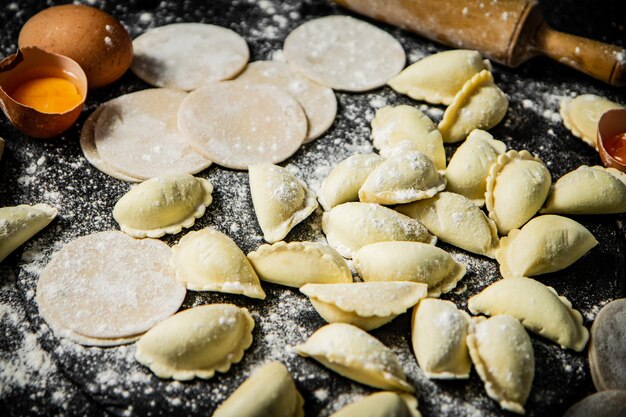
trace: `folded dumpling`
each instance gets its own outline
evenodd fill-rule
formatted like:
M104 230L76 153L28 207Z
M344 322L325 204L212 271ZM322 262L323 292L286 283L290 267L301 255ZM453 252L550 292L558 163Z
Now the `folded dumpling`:
M414 397L407 394L400 394L393 392L378 392L353 402L334 413L329 417L421 417L421 413L417 409L418 402Z
M315 195L305 184L286 169L269 163L248 166L250 187L255 213L261 228L264 234L264 238L267 242L272 243L282 240L294 226L308 217L318 206Z
M327 211L340 204L359 200L358 191L374 168L384 161L384 158L377 154L359 154L353 155L342 161L338 164L322 182L319 192L319 201L323 208Z
M564 297L558 295L554 289L530 278L518 277L514 278L506 278L495 282L468 300L468 308L474 314L498 315L505 314L515 317L528 329L558 344L563 348L570 348L577 351L583 350L589 338L589 333L582 323L582 317L580 313L572 308L571 303Z
M466 140L461 146L459 146L451 158L445 173L447 184L446 190L452 192L462 195L471 200L479 206L483 206L484 202L486 187L486 181L490 168L496 161L499 155L506 151L506 145L502 142L494 139L492 135L483 130L476 129L471 131Z
M544 213L573 214L603 214L622 213L626 212L626 174L613 168L606 168L599 166L582 166L566 174L554 183L544 207L540 212Z
M495 251L499 244L499 240L495 223L485 215L483 211L470 200L458 194L447 192L440 192L432 198L395 207L397 211L421 222L433 234L444 241L467 251L495 259Z
M406 381L404 372L395 354L381 342L363 330L353 325L342 323L333 323L322 327L313 333L306 342L295 347L296 352L300 355L306 357L312 357L323 365L345 377L369 386L389 390L413 392L413 387Z
M424 58L414 63L388 81L388 85L396 91L417 100L422 100L434 104L450 105L456 95L467 81L482 70L491 70L491 66L488 60L484 60L478 51L460 49L441 52Z
M502 238L496 257L500 265L501 274L505 277L534 276L557 271L569 266L598 244L593 235L583 226L579 223L566 217L554 215L545 215L534 218L520 229L512 230L507 237Z
M487 70L482 70L465 83L460 91L455 95L454 99L445 111L443 117L438 126L445 143L451 143L464 140L471 131L475 129L488 130L497 125L504 117L508 108L508 98L495 84L492 74Z
M427 284L429 297L437 297L442 293L447 293L456 287L457 283L466 274L466 267L457 261L447 252L433 245L417 242L388 241L375 243L364 246L353 255L353 264L364 282L395 281L408 281Z
M335 207L330 211L324 213L322 220L322 228L330 245L346 258L351 258L353 253L368 244L384 241L415 241L435 244L436 240L420 222L397 212L397 211L372 203L345 203Z
M172 265L176 272L176 278L184 284L188 289L198 291L214 291L237 294L242 294L249 297L264 299L265 295L255 271L245 255L232 239L219 231L208 227L201 230L189 232L177 244L172 247Z
M523 225L537 213L545 201L549 193L551 184L551 174L541 160L532 156L529 152L523 150L519 152L512 150L499 156L497 162L491 166L487 182L487 187L485 195L485 201L489 216L496 224L500 235L507 235L510 231Z
M603 97L591 94L583 94L572 99L568 98L561 101L560 108L560 114L563 120L564 125L571 131L574 136L578 137L590 146L597 148L597 133L599 120L604 112L614 109L619 109L625 107Z
M32 206L26 205L20 205L12 207L4 207L0 208L0 262L16 249L49 224L56 216L58 212L57 209L46 204L40 203Z
M432 120L418 109L407 105L394 106L386 106L377 110L375 118L371 121L373 142L374 147L380 150L380 154L386 157L394 153L399 149L403 151L410 150L416 150L425 154L434 164L437 170L445 169L446 162L445 151L441 134Z

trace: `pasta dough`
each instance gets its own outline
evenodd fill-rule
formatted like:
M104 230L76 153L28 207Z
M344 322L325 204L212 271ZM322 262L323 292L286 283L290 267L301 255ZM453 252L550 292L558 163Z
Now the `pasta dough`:
M585 227L575 221L565 217L554 215L543 215L533 219L520 229L511 230L508 237L502 238L500 247L496 253L496 257L500 265L500 271L503 277L535 276L561 270L571 265L599 243Z
M564 125L571 131L573 135L579 138L589 145L597 149L597 133L599 120L603 113L609 110L623 108L624 106L597 95L585 94L572 99L567 98L561 101L560 108L560 112Z
M141 337L136 346L135 358L138 362L147 367L159 378L171 378L182 381L190 380L194 378L211 379L216 372L226 373L232 365L239 362L243 357L244 351L252 344L252 331L254 327L254 321L247 309L230 304L209 304L185 310L158 324Z
M492 135L482 130L476 129L471 131L466 140L462 145L458 147L450 160L445 174L447 181L447 185L446 190L463 196L471 200L478 206L483 206L485 202L486 181L490 168L496 161L499 155L503 154L506 150L506 145L502 142L494 139Z
M248 254L248 258L261 279L265 281L297 288L309 283L352 283L352 274L345 260L332 248L322 243L310 242L278 242L271 245L263 245L255 251Z
M430 159L424 154L418 151L405 151L391 156L376 167L366 179L359 191L359 199L363 202L386 204L400 204L429 198L445 188L446 184L445 178L437 172L436 168Z
M136 240L118 231L107 231L81 237L67 244L55 254L42 272L38 281L36 298L45 319L64 328L88 337L102 339L130 338L144 332L176 312L184 300L186 288L175 279L174 272L168 264L172 250L163 242L152 239Z
M462 264L454 260L452 256L443 250L433 245L417 242L379 242L364 246L353 255L353 265L363 280L367 282L388 281L409 281L428 284L428 297L437 297L442 293L448 292L455 288L459 280L465 275L466 267Z
M389 322L416 304L427 295L427 284L408 282L358 282L346 284L306 284L299 290L308 296L316 311L329 323L341 322L351 324L367 331L377 328Z
M216 291L243 295L254 298L264 299L266 295L261 287L259 280L252 266L242 251L230 237L211 228L208 227L198 231L193 231L183 236L179 243L172 247L172 265L176 272L176 278L189 289L199 291Z
M559 296L554 289L530 278L518 277L503 279L492 284L479 293L468 300L468 308L474 314L498 315L507 314L519 319L526 328L558 344L563 348L570 348L579 352L583 350L589 338L589 333L582 323L582 317L580 313L572 308L571 304L565 297Z
M57 209L46 204L40 203L32 206L26 205L20 205L12 207L4 207L0 208L0 263L3 260L16 249L44 228L55 218L58 213Z
M131 69L139 78L154 86L176 88L184 90L193 90L209 83L234 78L246 65L249 58L249 51L245 40L232 30L220 26L198 23L177 23L151 29L135 39L133 43L133 61Z
M330 416L331 417L421 417L421 413L417 410L417 400L413 397L407 394L400 394L393 392L378 392L351 403Z
M374 168L384 161L384 158L376 154L355 154L340 162L322 182L319 193L319 201L323 208L327 211L340 204L359 200L358 191Z
M421 369L428 378L439 379L468 379L471 367L471 363L466 342L466 338L471 320L468 314L461 310L457 309L453 302L428 298L420 301L414 309L412 319L412 330L411 335L414 354Z
M606 214L626 212L626 174L613 168L582 166L566 174L554 183L544 207L540 212L544 213L571 214Z
M147 237L159 237L165 234L175 234L186 228L192 227L196 219L202 217L212 201L213 186L208 180L191 176L186 174L160 177L145 181L132 189L119 199L113 210L113 216L120 226L121 230L131 236L140 238Z
M189 93L178 109L178 127L190 145L205 157L223 167L241 170L247 170L249 165L282 162L296 152L306 137L308 128L306 115L297 100L286 92L272 85L247 83L241 80L208 84Z
M452 103L446 108L444 115L438 126L445 143L453 143L464 139L474 129L488 130L497 125L504 117L508 108L508 98L495 84L491 73L487 70L483 70L464 84L462 88L455 96Z
M251 376L234 391L229 398L225 401L215 410L213 417L304 417L303 405L304 401L298 391L292 378L287 369L282 363L275 361L261 366L254 370Z
M496 163L491 166L487 182L485 197L486 207L489 213L489 217L496 223L500 235L507 235L510 231L523 225L537 213L545 201L549 193L551 184L551 177L550 173L541 160L532 156L529 152L523 150L519 152L512 150L499 156Z
M371 121L373 142L374 147L380 150L381 155L388 156L399 150L404 151L409 149L419 151L426 155L435 165L438 170L445 170L446 160L442 137L436 126L429 117L416 108L406 105L395 106L386 106L377 110L375 118Z
M404 372L395 354L377 339L355 326L343 323L333 323L322 327L313 333L306 342L295 347L296 352L300 355L306 357L311 357L326 367L338 373L343 376L363 384L382 389L413 392L413 387L406 382Z
M272 243L282 240L294 226L301 222L314 212L318 205L315 195L305 184L286 169L275 165L265 163L249 166L249 182L255 213L260 226L264 234L264 238L267 242Z
M310 141L322 135L332 124L335 118L337 110L337 101L332 89L319 84L307 78L290 68L286 63L275 61L257 61L249 64L244 71L237 79L254 83L270 84L282 89L294 96L302 107L308 120L309 127L305 143Z
M347 258L351 258L353 253L368 244L385 241L414 241L435 244L437 239L429 234L426 228L419 222L388 208L372 203L344 203L323 214L322 223L322 228L327 238L329 245L336 249L341 255Z
M524 415L524 405L529 395L534 377L535 365L533 348L528 335L517 319L507 315L502 315L486 319L484 317L474 318L470 334L467 339L470 354L477 372L483 381L488 395L499 403L503 409Z
M417 220L426 226L428 230L443 241L473 253L493 258L495 257L495 252L499 244L499 240L495 223L491 220L470 200L460 195L448 192L441 192L432 198L396 207L399 212Z
M336 15L313 19L299 26L287 36L283 48L287 61L308 78L337 90L357 92L366 91L382 86L392 77L399 73L405 65L406 56L399 42L386 32L366 22L347 16Z
M450 105L458 92L462 89L463 85L477 73L483 70L491 70L491 66L488 60L483 60L481 54L477 51L460 49L440 52L424 58L404 69L401 73L389 80L388 85L398 93L405 94L416 100L424 101L434 104Z

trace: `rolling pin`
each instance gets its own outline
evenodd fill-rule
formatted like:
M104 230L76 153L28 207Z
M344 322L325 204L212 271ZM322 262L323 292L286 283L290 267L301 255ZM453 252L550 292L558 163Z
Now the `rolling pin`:
M626 86L626 49L616 46L554 30L546 24L538 3L533 0L334 0L340 5L353 11L414 32L429 39L457 48L478 50L492 60L513 68L536 55L545 55L561 63L615 86Z

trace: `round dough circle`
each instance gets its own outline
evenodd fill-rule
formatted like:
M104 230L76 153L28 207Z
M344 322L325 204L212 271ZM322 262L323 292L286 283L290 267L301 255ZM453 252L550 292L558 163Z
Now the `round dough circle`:
M310 141L322 135L334 122L337 110L337 101L332 89L317 83L303 76L289 67L286 63L274 61L257 61L249 64L242 74L238 78L238 80L255 83L270 84L282 89L293 95L302 107L307 117L309 124L308 134L305 143Z
M563 417L623 417L626 413L626 391L622 390L610 390L608 391L603 391L592 394L570 407Z
M307 134L307 120L303 110L295 98L278 88L267 84L255 84L238 81L230 81L208 85L189 93L181 105L178 114L178 124L180 129L197 151L221 166L229 168L246 170L249 165L263 163L280 163L297 151Z
M180 174L194 174L203 170L210 166L211 162L195 151L187 142L177 127L177 112L187 93L180 90L168 89L149 89L124 95L107 102L97 120L95 130L95 142L98 153L103 160L123 174L141 179L146 179L158 176Z
M131 70L140 78L152 86L178 88L185 90L192 90L209 83L234 78L246 65L249 58L249 51L246 41L234 31L218 26L199 23L177 23L152 29L133 40L134 57Z
M152 239L137 240L117 231L107 231L81 237L67 244L56 254L41 273L37 288L37 302L53 323L57 323L61 327L88 337L103 339L128 338L144 332L174 313L180 308L186 293L185 287L176 280L174 272L169 264L171 249L163 242Z
M369 90L382 86L391 78L399 73L404 67L406 60L405 52L399 42L386 32L366 22L347 16L329 16L309 21L298 27L287 36L284 45L284 52L288 62L293 65L303 74L317 82L337 90L360 92Z
M102 105L92 112L92 114L84 122L80 137L80 146L87 161L97 169L106 174L114 178L125 181L134 182L141 182L142 180L137 178L131 177L117 171L100 157L95 144L95 128L97 120L104 108Z
M595 387L599 390L617 389L626 390L626 366L624 366L624 359L626 355L626 314L626 298L611 301L601 309L592 326L589 353L590 370Z

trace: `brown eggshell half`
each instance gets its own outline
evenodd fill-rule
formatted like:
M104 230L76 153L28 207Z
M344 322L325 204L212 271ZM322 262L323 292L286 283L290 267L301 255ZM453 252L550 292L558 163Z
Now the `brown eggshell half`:
M50 138L60 134L72 126L80 115L86 98L88 86L85 74L81 67L73 60L64 56L47 52L38 48L31 47L19 50L14 54L7 57L0 62L0 106L11 123L18 129L27 135L36 138ZM13 100L10 95L17 87L26 81L45 76L52 76L65 78L76 86L83 100L73 108L63 113L44 113Z
M605 148L604 141L618 134L626 132L626 109L614 109L606 112L600 118L598 126L598 149L601 160L606 167L611 167L626 173L626 165L616 160Z

